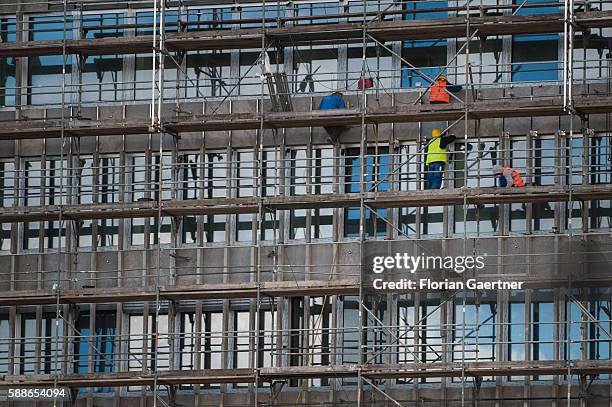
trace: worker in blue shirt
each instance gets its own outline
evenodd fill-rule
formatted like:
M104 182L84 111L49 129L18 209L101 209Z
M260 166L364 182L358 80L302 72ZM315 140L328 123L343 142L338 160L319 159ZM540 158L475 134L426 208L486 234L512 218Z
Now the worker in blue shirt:
M324 97L321 101L319 105L318 110L325 110L344 109L347 107L345 101L344 101L342 92L338 91L334 91L333 93ZM325 126L324 128L330 137L331 141L335 144L338 140L338 138L342 132L344 132L347 128L344 126Z

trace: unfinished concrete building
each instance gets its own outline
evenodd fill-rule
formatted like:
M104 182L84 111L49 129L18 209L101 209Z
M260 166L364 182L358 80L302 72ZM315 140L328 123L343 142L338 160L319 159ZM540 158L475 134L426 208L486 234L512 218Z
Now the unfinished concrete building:
M606 0L429 0L415 1L43 0L0 0L0 405L32 406L32 399L9 397L9 389L66 388L66 398L36 400L36 405L92 406L612 406L612 280L611 3ZM485 268L458 273L443 269L420 270L419 277L464 282L470 279L524 283L520 289L373 290L373 257L397 255L483 256ZM425 153L433 127L457 136L441 190L426 189ZM429 104L428 91L441 72L462 89L446 104ZM494 165L511 166L521 172L527 184L524 188L499 188ZM343 90L347 108L318 111L320 99L334 90ZM330 137L324 127L343 127L338 137ZM406 270L394 270L393 279L411 276Z

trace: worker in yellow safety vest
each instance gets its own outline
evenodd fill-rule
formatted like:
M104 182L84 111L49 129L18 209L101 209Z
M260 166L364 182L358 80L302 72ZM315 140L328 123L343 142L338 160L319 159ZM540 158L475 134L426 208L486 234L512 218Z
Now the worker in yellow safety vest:
M515 169L511 167L504 167L500 165L495 165L493 168L494 173L499 176L499 187L525 187L525 182L520 172Z
M449 153L447 147L457 138L453 135L448 135L442 136L442 131L438 128L434 128L432 131L432 138L427 147L426 162L427 182L426 189L440 189L442 185L442 182L445 166L448 161Z

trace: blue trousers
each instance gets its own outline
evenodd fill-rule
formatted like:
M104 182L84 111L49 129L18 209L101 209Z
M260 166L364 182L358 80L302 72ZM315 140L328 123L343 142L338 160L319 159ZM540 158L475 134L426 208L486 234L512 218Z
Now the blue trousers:
M442 182L445 164L444 162L433 162L428 165L427 170L427 184L426 189L440 189L442 185Z

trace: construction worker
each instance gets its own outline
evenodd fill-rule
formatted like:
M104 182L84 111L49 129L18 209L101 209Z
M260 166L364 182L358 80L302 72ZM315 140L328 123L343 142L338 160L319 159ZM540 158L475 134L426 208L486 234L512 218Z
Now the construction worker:
M494 174L499 175L499 186L503 188L520 187L525 186L525 182L521 175L519 171L511 167L504 167L500 165L495 165L493 168Z
M344 109L346 108L346 104L343 97L343 92L336 90L331 94L324 97L321 101L319 105L318 110L325 110ZM343 126L327 126L324 127L326 131L330 137L330 141L335 144L338 140L338 138L342 132L344 132L347 128Z
M429 100L430 104L446 104L450 103L451 99L450 93L456 93L462 90L462 86L458 85L452 85L447 79L446 75L442 74L437 77L435 81L430 88Z
M426 163L427 169L427 182L426 189L440 189L442 185L443 173L448 159L449 153L447 149L448 145L455 141L456 137L453 135L448 135L442 136L442 131L438 128L434 128L431 133L432 138L427 147Z

